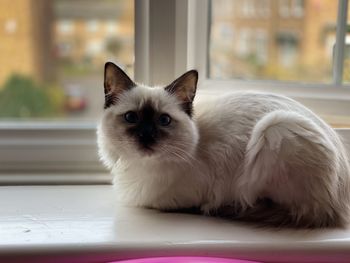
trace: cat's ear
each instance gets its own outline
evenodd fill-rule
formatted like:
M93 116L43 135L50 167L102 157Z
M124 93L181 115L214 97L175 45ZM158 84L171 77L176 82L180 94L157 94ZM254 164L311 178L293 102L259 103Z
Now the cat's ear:
M198 79L198 72L195 70L190 70L182 75L165 88L165 90L171 94L174 94L182 103L184 109L191 117L192 111L192 103L194 99L196 92L197 85Z
M118 99L118 96L123 92L130 89L135 86L135 84L128 76L123 70L113 63L108 61L105 65L104 78L104 82L105 104L105 108L107 108L112 105L115 104Z

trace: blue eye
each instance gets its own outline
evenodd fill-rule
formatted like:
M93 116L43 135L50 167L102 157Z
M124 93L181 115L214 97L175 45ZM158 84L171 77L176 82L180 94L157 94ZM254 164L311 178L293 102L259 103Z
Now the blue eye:
M171 122L171 117L167 114L162 114L161 116L160 114L159 120L159 124L162 126L168 126Z
M132 111L127 111L129 112L125 113L124 118L128 123L133 123L131 124L137 123L138 119L138 117L137 113Z

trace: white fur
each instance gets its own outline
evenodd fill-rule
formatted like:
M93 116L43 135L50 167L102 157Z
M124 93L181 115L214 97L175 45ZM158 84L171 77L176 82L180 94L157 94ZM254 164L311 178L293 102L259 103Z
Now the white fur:
M296 216L305 216L315 220L322 220L326 216L343 223L347 221L349 208L349 161L341 141L336 133L312 112L300 104L288 98L279 95L249 92L239 92L199 102L194 106L194 117L192 121L181 109L176 99L160 88L150 88L143 86L138 86L130 91L125 92L119 103L106 110L98 129L99 152L102 160L112 170L115 177L116 192L120 199L127 204L163 209L173 209L199 206L205 214L224 206L238 203L243 207L253 207L258 198L267 197L278 203L287 205ZM114 124L115 116L133 108L140 107L144 101L152 101L157 108L168 113L179 122L172 141L167 141L159 146L159 152L152 155L144 155L134 147L134 143L122 138L120 128Z

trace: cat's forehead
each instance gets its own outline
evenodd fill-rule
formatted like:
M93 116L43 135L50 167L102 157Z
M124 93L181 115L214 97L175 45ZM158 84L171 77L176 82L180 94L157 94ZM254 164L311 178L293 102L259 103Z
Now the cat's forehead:
M178 104L177 100L161 87L150 87L146 86L138 85L123 94L118 103L120 106L120 108L124 108L124 110L136 110L140 111L144 109L144 108L148 109L152 108L155 111L163 111L172 110Z

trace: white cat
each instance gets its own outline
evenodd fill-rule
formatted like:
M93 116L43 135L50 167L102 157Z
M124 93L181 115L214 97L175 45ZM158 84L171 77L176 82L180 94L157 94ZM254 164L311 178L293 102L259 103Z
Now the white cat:
M225 217L267 224L307 227L345 226L349 220L350 194L350 177L349 160L341 140L334 130L309 110L294 100L279 95L249 92L238 92L197 103L192 114L192 103L195 96L198 75L195 70L189 71L166 87L149 87L135 83L118 67L110 62L105 65L105 110L97 131L100 157L115 176L116 192L120 200L128 204L165 210L173 210L197 207L205 214Z

